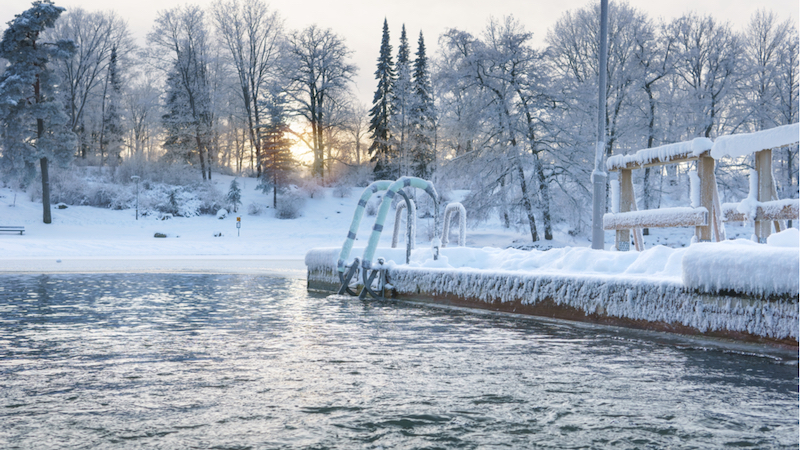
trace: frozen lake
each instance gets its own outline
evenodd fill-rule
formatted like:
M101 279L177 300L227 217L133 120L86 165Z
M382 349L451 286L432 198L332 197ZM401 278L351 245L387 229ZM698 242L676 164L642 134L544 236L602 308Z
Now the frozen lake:
M91 448L108 446L187 448L528 448L602 447L635 448L798 447L798 359L727 351L640 332L398 303L362 302L355 298L307 294L304 280L249 275L61 274L57 275L0 275L0 448Z

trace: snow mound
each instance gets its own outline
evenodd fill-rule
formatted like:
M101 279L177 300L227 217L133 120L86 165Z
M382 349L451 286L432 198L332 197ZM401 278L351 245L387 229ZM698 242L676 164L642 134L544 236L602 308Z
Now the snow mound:
M778 296L791 295L797 297L800 293L800 254L797 247L787 247L757 244L746 240L738 240L719 243L703 243L695 244L688 248L682 257L682 283L688 288L704 292L732 291L747 294L762 296ZM797 241L797 229L792 232L776 234L778 242L790 241L794 234L795 246Z
M796 251L800 245L800 232L794 228L790 228L782 232L770 235L767 239L767 245L775 247L793 247Z

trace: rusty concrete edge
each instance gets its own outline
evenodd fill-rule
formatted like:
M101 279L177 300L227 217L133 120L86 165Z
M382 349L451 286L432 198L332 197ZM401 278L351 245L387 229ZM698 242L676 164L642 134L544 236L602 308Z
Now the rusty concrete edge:
M558 302L551 296L541 298L532 304L524 304L522 298L516 298L511 301L501 301L497 299L488 301L477 298L465 297L444 292L402 292L392 289L391 294L392 299L466 308L509 313L600 325L612 326L698 337L722 339L766 346L795 353L800 351L797 338L777 338L762 336L746 332L721 329L700 331L696 328L676 322L669 322L627 318L607 315L602 311L587 313L575 307ZM309 291L327 294L335 294L340 286L333 276L333 270L314 271L308 270L307 287ZM740 294L728 295L724 294L718 295L685 290L684 295L715 299L750 299L754 301L785 301L785 298L751 298Z

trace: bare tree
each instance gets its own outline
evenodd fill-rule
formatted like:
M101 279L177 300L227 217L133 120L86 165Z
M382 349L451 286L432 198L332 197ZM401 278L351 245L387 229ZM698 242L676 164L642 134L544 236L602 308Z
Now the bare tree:
M277 76L277 66L280 60L281 41L283 37L283 24L277 12L270 11L267 5L260 0L220 0L212 5L212 15L218 32L228 50L228 55L237 75L239 92L248 128L248 137L256 155L256 175L260 178L262 169L261 158L261 144L257 136L257 129L265 118L262 110L263 90L268 81Z
M342 39L330 29L320 29L315 24L303 30L290 33L287 44L286 79L289 83L287 91L293 101L295 114L304 118L310 126L312 135L309 144L314 156L312 172L315 177L323 178L326 148L325 128L331 123L325 112L331 110L331 105L342 101L345 97L351 81L357 70L355 66L346 62L351 52L347 48Z

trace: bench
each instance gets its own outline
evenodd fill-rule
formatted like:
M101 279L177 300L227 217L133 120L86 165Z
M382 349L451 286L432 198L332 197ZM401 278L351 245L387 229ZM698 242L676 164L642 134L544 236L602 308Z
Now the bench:
M15 232L13 233L19 232L20 235L24 234L25 228L24 230L24 226L0 226L0 232Z

